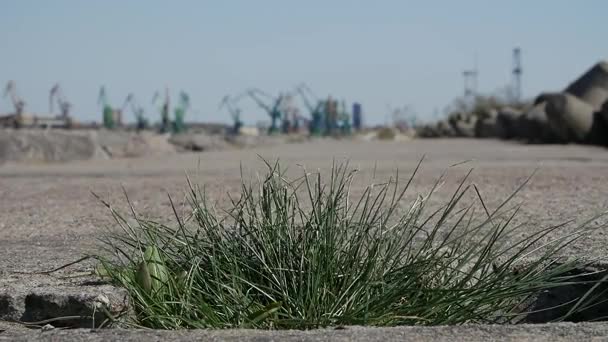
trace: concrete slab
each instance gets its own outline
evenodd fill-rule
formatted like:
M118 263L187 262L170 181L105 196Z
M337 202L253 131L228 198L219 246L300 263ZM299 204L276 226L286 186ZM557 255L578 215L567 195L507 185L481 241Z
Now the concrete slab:
M90 275L65 278L38 274L22 274L17 276L8 274L0 279L0 321L19 323L30 326L43 326L48 323L58 326L79 327L98 327L108 318L107 311L113 318L128 312L128 295L126 290L114 287L100 282L97 278Z
M87 341L92 342L145 341L149 342L164 341L247 341L254 342L295 341L309 342L338 341L370 342L375 341L385 342L418 341L440 342L467 341L526 341L608 341L608 323L593 323L580 324L562 323L557 324L501 326L477 325L426 327L370 328L350 327L340 330L329 329L308 331L267 331L245 330L217 330L213 331L203 330L178 331L130 330L109 329L92 331L83 329L76 330L26 331L8 331L0 334L0 341Z
M582 221L608 208L608 155L603 148L568 145L520 145L489 140L448 139L444 140L417 140L409 142L384 142L324 141L301 144L289 144L249 150L215 152L157 157L39 165L3 165L0 170L0 272L27 271L42 271L62 265L96 249L96 238L113 223L108 211L90 193L94 192L126 211L123 186L140 214L170 222L173 216L166 193L171 194L176 202L183 203L186 170L195 182L207 184L209 194L214 198L225 198L225 192L238 190L241 164L246 168L247 177L264 168L257 154L270 159L279 158L295 172L299 172L298 164L304 165L310 170L328 170L333 159L349 159L352 166L361 169L357 191L370 182L374 171L377 179L387 179L399 167L402 177L409 175L422 155L427 157L404 206L418 193L427 192L440 174L452 164L467 160L472 161L451 170L446 183L440 190L437 203L443 201L442 194L449 194L469 167L476 168L470 180L477 184L490 207L496 206L538 168L537 174L516 200L525 201L520 220L529 224L532 229L571 220ZM608 236L603 230L594 232L594 236L570 247L569 254L603 256ZM85 271L90 265L75 266L70 271Z
M572 145L522 145L491 140L439 139L402 142L318 141L262 147L256 149L182 154L131 159L103 160L57 164L4 164L0 168L0 278L25 283L32 278L19 272L36 272L48 270L78 259L85 254L98 251L96 239L113 223L108 211L91 195L92 191L113 203L120 210L127 210L122 190L123 186L140 214L160 220L172 221L172 213L167 196L169 192L179 205L184 203L185 171L195 182L208 184L208 193L219 200L228 191L238 191L241 164L245 167L246 176L255 176L255 172L264 169L258 155L270 159L279 158L294 172L299 172L298 164L306 166L308 170L328 170L333 159L350 161L351 165L361 170L355 193L363 188L374 175L376 179L387 179L398 168L402 176L408 175L422 156L426 159L409 195L404 202L404 208L416 194L428 191L439 175L451 165L468 160L472 160L451 170L434 203L438 205L454 189L469 167L475 168L471 181L477 184L489 207L494 208L538 168L537 174L516 200L526 202L516 223L526 223L527 232L571 220L580 222L606 210L608 206L608 154L604 148ZM604 229L598 229L569 247L564 254L604 259L608 237ZM61 277L76 273L90 272L92 265L85 261L44 279L45 285L58 288L75 285ZM522 327L478 327L478 331L494 330L497 335L527 333ZM605 333L605 325L580 325L580 334L591 334L598 329ZM576 326L566 325L543 328L560 334L577 330ZM385 333L396 338L417 328L401 328ZM437 334L449 337L451 328L441 328ZM570 232L577 228L574 223L563 231ZM125 331L106 334L130 334ZM98 335L90 334L86 337L93 339Z

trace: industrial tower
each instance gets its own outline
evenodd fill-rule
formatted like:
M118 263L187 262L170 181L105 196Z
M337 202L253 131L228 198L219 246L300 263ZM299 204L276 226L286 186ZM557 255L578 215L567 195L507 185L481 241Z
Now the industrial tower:
M513 48L513 71L512 69L513 77L513 93L515 102L520 102L522 94L522 88L521 81L522 71L523 73L521 62L521 51L519 47Z
M464 97L470 101L473 102L477 95L478 79L477 55L475 53L474 61L474 65L473 69L463 71L464 83Z
M476 96L477 90L477 77L478 73L476 69L472 69L474 70L467 70L463 71L464 83L464 96L468 98L468 97L472 97Z

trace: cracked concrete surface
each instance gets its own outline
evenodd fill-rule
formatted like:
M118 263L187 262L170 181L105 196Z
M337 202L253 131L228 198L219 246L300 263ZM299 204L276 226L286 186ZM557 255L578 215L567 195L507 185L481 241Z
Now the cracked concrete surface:
M478 185L489 206L494 208L537 168L538 170L532 181L515 200L526 202L517 222L527 224L529 231L571 220L580 222L608 209L608 154L604 148L572 145L522 145L491 140L439 139L402 142L316 141L307 143L270 146L253 149L183 154L132 159L103 160L57 164L5 164L0 167L0 287L5 289L8 281L32 289L42 282L45 288L68 286L62 276L91 271L91 263L85 262L42 279L15 273L44 271L63 265L97 249L96 240L104 230L113 226L109 212L91 195L92 191L108 200L121 210L126 209L122 186L140 214L161 220L171 220L172 214L167 197L167 192L179 203L183 202L186 171L195 182L207 184L209 193L220 199L225 192L238 190L241 164L245 167L246 176L255 176L255 172L264 168L257 155L270 159L279 158L294 172L299 172L299 165L305 165L308 170L329 170L333 159L349 160L351 165L360 169L360 186L364 186L374 173L377 179L386 179L398 168L402 176L412 171L420 158L425 155L425 161L407 200L429 189L440 174L451 165L469 160L466 164L450 169L446 184L439 192L447 195L470 167L475 169L470 180ZM569 247L565 254L601 259L606 255L607 236L605 230L600 229ZM605 325L590 325L547 326L547 332L578 332L592 336L594 331L607 332ZM480 327L473 330L509 334L516 334L516 327ZM420 328L400 328L381 332L395 338L406 331L428 331ZM103 332L110 338L133 336L130 332ZM453 328L436 328L438 336ZM565 232L576 230L576 224L566 227ZM87 333L87 339L95 340L97 335ZM230 332L220 338L229 339Z

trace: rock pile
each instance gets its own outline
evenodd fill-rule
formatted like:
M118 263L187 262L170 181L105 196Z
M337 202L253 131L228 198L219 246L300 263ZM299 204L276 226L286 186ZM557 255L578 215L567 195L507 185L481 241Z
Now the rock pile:
M516 109L508 107L489 109L472 113L453 113L445 120L440 121L435 124L420 127L417 132L419 137L471 137L484 138L495 137L505 139L516 139L534 143L574 143L591 144L608 146L608 61L603 61L598 63L569 85L562 92L541 94L530 104L521 109Z

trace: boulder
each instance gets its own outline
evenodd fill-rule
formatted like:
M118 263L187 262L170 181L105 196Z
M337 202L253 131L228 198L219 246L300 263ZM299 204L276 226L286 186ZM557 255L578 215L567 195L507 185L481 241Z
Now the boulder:
M605 123L608 123L608 100L606 101L605 101L602 107L599 112L600 117L604 120Z
M475 136L479 138L494 138L501 137L505 135L500 124L498 120L498 112L494 109L489 111L484 116L476 121L475 128Z
M595 111L592 105L582 100L575 96L568 93L552 94L546 101L546 112L549 124L551 128L558 136L562 141L569 142L584 143L588 141L593 125Z
M427 125L420 126L416 128L416 136L423 138L434 138L439 136L439 133L434 125L426 124Z
M522 112L518 110L514 109L510 107L504 107L498 111L496 119L497 133L497 137L504 139L511 139L521 137L518 128L518 122L519 118L522 114Z
M455 113L457 114L451 115L448 119L448 121L453 130L454 130L455 136L462 137L475 137L475 125L477 118L469 114Z
M533 106L518 118L516 126L518 136L530 143L559 143L564 141L557 136L553 131L549 123L546 113L546 99L553 95L545 93L540 95L535 101Z
M562 138L569 142L585 143L597 145L608 146L608 122L606 118L608 115L608 101L601 107L599 111L595 111L591 105L572 95L565 93L547 100L547 113L554 131Z
M456 133L452 126L446 121L444 120L440 120L442 121L438 121L435 128L437 132L439 137L452 137L456 136Z
M594 110L600 110L603 104L608 98L608 61L601 61L595 65L567 87L564 91L579 98L583 101L591 105Z

